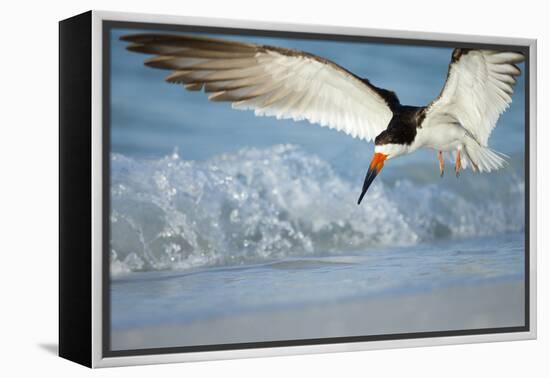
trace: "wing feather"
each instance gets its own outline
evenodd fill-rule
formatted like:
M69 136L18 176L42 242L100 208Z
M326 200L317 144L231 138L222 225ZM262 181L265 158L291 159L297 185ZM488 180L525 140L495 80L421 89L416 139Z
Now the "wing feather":
M230 101L233 108L254 110L256 116L272 116L282 119L304 120L344 132L359 139L372 140L386 128L393 115L393 107L399 103L394 93L374 86L367 80L361 79L333 62L305 52L277 47L185 35L138 34L121 37L129 43L127 50L156 55L144 62L150 67L174 71L165 79L169 82L182 84L189 90L201 90L210 93L209 99L213 101Z
M481 146L487 146L489 137L497 122L499 117L509 106L512 101L513 88L516 82L516 77L520 74L520 70L515 64L520 63L525 59L521 53L481 50L454 49L448 73L447 80L441 93L427 108L423 126L429 127L445 120L458 123L467 130Z

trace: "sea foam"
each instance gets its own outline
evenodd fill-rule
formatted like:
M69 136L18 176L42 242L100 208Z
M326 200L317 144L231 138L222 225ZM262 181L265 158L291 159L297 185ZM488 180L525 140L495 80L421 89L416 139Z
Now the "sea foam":
M335 172L329 163L292 145L278 145L265 149L249 148L203 161L185 161L177 153L156 160L131 158L120 154L111 154L111 274L118 275L133 271L162 270L177 270L207 266L250 264L282 258L322 255L334 255L389 246L406 246L444 238L464 238L491 235L524 229L523 206L524 190L522 181L512 174L497 180L498 190L487 185L487 180L481 180L479 186L464 185L464 193L436 183L419 183L409 178L387 180L382 173L371 188L360 207L356 204L361 182L351 182Z

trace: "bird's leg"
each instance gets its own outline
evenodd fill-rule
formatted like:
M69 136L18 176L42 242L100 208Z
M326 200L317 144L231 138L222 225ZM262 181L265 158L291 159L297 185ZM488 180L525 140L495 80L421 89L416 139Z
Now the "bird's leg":
M460 148L459 150L458 148L457 152L455 164L456 177L458 178L460 174L460 170L462 169L461 160Z
M439 166L440 172L440 177L443 177L444 173L444 161L443 152L440 150L438 153Z

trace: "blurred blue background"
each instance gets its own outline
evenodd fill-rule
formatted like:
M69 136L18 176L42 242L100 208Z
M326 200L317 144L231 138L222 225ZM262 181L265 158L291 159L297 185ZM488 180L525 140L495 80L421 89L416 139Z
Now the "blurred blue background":
M126 43L119 40L119 36L146 31L114 29L111 33L111 76L112 104L111 109L112 151L126 155L153 158L168 155L177 147L182 158L189 160L203 160L222 153L233 152L247 146L265 147L284 143L295 144L331 163L339 172L346 176L351 172L356 176L362 176L370 160L373 145L338 132L310 124L306 121L278 120L271 117L255 117L253 112L236 111L227 103L210 103L205 94L186 91L181 85L169 84L163 80L170 72L146 67L142 62L149 56L125 51ZM249 36L204 34L210 36L303 50L331 60L361 77L366 77L375 85L395 91L404 105L426 105L439 94L445 81L452 48L349 42L257 37ZM490 140L490 145L496 150L521 159L524 148L524 75L518 81L510 109L503 114ZM421 151L412 155L391 161L392 166L406 165L412 160L436 163L435 152Z

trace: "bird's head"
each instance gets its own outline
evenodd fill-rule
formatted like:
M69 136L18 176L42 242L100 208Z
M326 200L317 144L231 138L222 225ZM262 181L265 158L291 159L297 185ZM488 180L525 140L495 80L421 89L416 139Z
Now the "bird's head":
M371 184L384 166L385 161L404 154L408 153L410 144L403 140L402 134L393 131L396 129L387 129L377 136L375 140L375 152L368 169L364 182L361 194L358 200L358 205L360 204L367 191Z
M392 121L387 129L381 132L375 139L375 153L380 153L386 155L387 159L389 159L408 153L412 142L413 142L416 135L416 127L410 127L407 125Z

